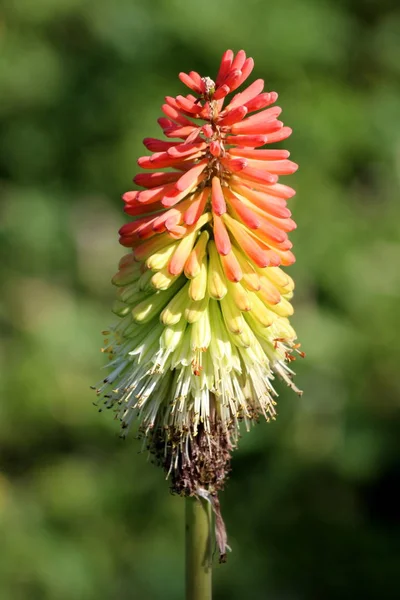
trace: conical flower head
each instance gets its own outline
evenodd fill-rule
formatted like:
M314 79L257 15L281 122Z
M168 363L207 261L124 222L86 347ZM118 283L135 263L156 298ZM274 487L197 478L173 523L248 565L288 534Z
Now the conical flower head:
M248 426L261 416L274 420L276 411L275 376L282 379L295 390L290 364L298 350L296 335L289 322L292 310L293 280L280 268L294 263L288 233L296 227L286 203L296 192L279 181L280 176L293 173L297 168L285 150L262 148L288 138L291 132L278 118L282 110L274 105L278 94L264 91L264 80L258 79L237 94L225 99L243 84L253 69L253 61L241 50L235 55L229 49L223 56L215 82L194 72L180 74L181 81L190 88L190 94L166 97L158 123L167 139L145 138L144 145L152 153L137 160L143 171L133 179L141 189L124 193L125 212L134 219L120 229L120 243L128 249L112 281L118 288L114 311L121 319L110 331L105 350L109 354L111 371L98 390L101 403L115 408L125 434L136 421L149 449L171 476L174 491L185 494L214 493L223 486L231 450L236 444L240 421Z

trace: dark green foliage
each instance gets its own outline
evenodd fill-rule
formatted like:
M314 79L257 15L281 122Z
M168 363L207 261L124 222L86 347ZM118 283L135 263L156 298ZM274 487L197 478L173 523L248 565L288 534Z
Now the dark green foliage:
M192 69L213 77L225 48L243 49L257 61L253 77L264 77L267 90L278 90L285 123L295 130L286 144L301 170L289 180L299 193L290 203L299 228L292 237L298 263L289 271L297 282L294 323L308 359L296 363L297 384L306 392L301 400L282 386L277 423L259 425L242 438L222 504L233 553L215 573L215 599L294 600L393 599L397 597L399 520L394 486L399 474L400 254L399 221L400 133L400 14L396 2L348 0L223 1L157 0L4 0L0 12L0 247L2 252L0 314L0 526L1 530L0 593L1 600L44 600L177 599L183 596L183 500L170 496L161 471L148 464L133 436L122 442L110 414L97 414L89 386L101 377L100 332L114 319L110 311L114 292L109 282L123 251L117 244L117 229L124 221L119 194L131 188L143 137L159 136L158 118L163 97L184 92L176 74Z

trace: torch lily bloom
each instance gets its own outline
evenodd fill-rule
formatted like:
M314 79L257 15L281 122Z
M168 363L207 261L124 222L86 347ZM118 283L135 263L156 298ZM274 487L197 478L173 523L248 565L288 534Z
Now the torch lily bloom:
M230 452L236 444L241 421L248 427L262 415L267 421L276 417L276 375L297 392L290 364L299 346L289 321L294 282L281 268L295 261L288 235L296 226L286 203L296 192L278 179L298 169L286 150L263 147L287 139L292 131L278 119L282 109L274 105L278 94L264 91L264 80L258 79L229 98L247 79L255 65L242 49L235 55L230 49L224 53L215 82L193 71L178 75L191 92L165 99L159 124L166 139L146 138L143 145L152 153L137 160L143 171L133 178L139 189L124 193L125 212L133 219L120 228L120 242L127 250L112 281L118 289L114 310L120 321L107 332L105 351L110 356L110 372L97 391L106 408L114 407L122 425L123 436L136 421L148 448L171 477L173 491L185 495L214 494L222 487L228 470Z

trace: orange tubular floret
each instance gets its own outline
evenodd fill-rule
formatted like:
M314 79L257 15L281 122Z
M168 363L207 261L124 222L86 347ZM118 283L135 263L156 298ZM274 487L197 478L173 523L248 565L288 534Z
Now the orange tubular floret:
M217 89L223 81L231 68L232 63L234 55L232 50L228 49L223 54L219 70L216 80Z
M235 156L252 159L259 160L280 160L285 159L289 157L290 153L286 150L258 149L239 147L229 148L229 154Z
M219 216L226 212L226 204L225 200L220 181L218 177L214 176L212 180L212 207L213 213Z
M183 191L187 189L195 183L196 183L199 177L206 167L208 162L206 158L197 164L184 174L179 179L176 183L175 186L178 191Z
M249 256L250 260L260 267L265 267L269 265L270 261L267 255L260 244L246 231L248 231L246 227L231 217L226 214L223 217L224 221L238 244L245 252Z
M231 248L231 244L227 230L224 223L220 216L213 214L214 238L218 253L222 255L226 255L230 252Z
M184 222L188 225L194 224L200 217L203 213L210 193L210 188L204 188L202 192L192 198L189 208L186 211L183 218Z
M240 265L232 249L228 254L224 255L220 255L220 259L224 270L225 275L229 281L238 282L242 279L243 275Z
M235 108L245 104L251 100L259 95L262 91L264 87L264 82L262 79L258 79L249 86L242 93L236 94L230 103L226 108L224 112L233 110Z

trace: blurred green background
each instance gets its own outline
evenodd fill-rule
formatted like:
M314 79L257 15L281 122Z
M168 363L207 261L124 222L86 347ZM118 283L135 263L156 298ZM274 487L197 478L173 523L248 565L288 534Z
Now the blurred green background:
M119 195L130 188L144 136L159 137L158 119L164 95L183 93L177 74L192 69L213 77L225 48L244 49L257 62L253 78L264 77L267 90L278 90L285 123L295 130L285 145L301 168L288 182L299 190L290 204L299 227L293 236L298 261L290 272L297 282L294 323L308 358L296 363L297 383L306 392L301 400L280 385L279 419L273 425L262 424L243 437L221 502L233 550L227 565L215 568L215 599L316 600L398 598L399 516L395 482L399 483L400 245L399 225L400 129L400 11L396 0L286 0L282 2L217 0L2 0L0 11L0 216L1 280L0 403L0 600L41 600L178 599L183 597L183 500L170 495L162 473L149 464L133 437L124 442L118 438L118 425L108 414L97 414L89 386L100 378L102 330L114 320L110 310L114 293L110 281L123 250L117 244L117 229L125 220Z

